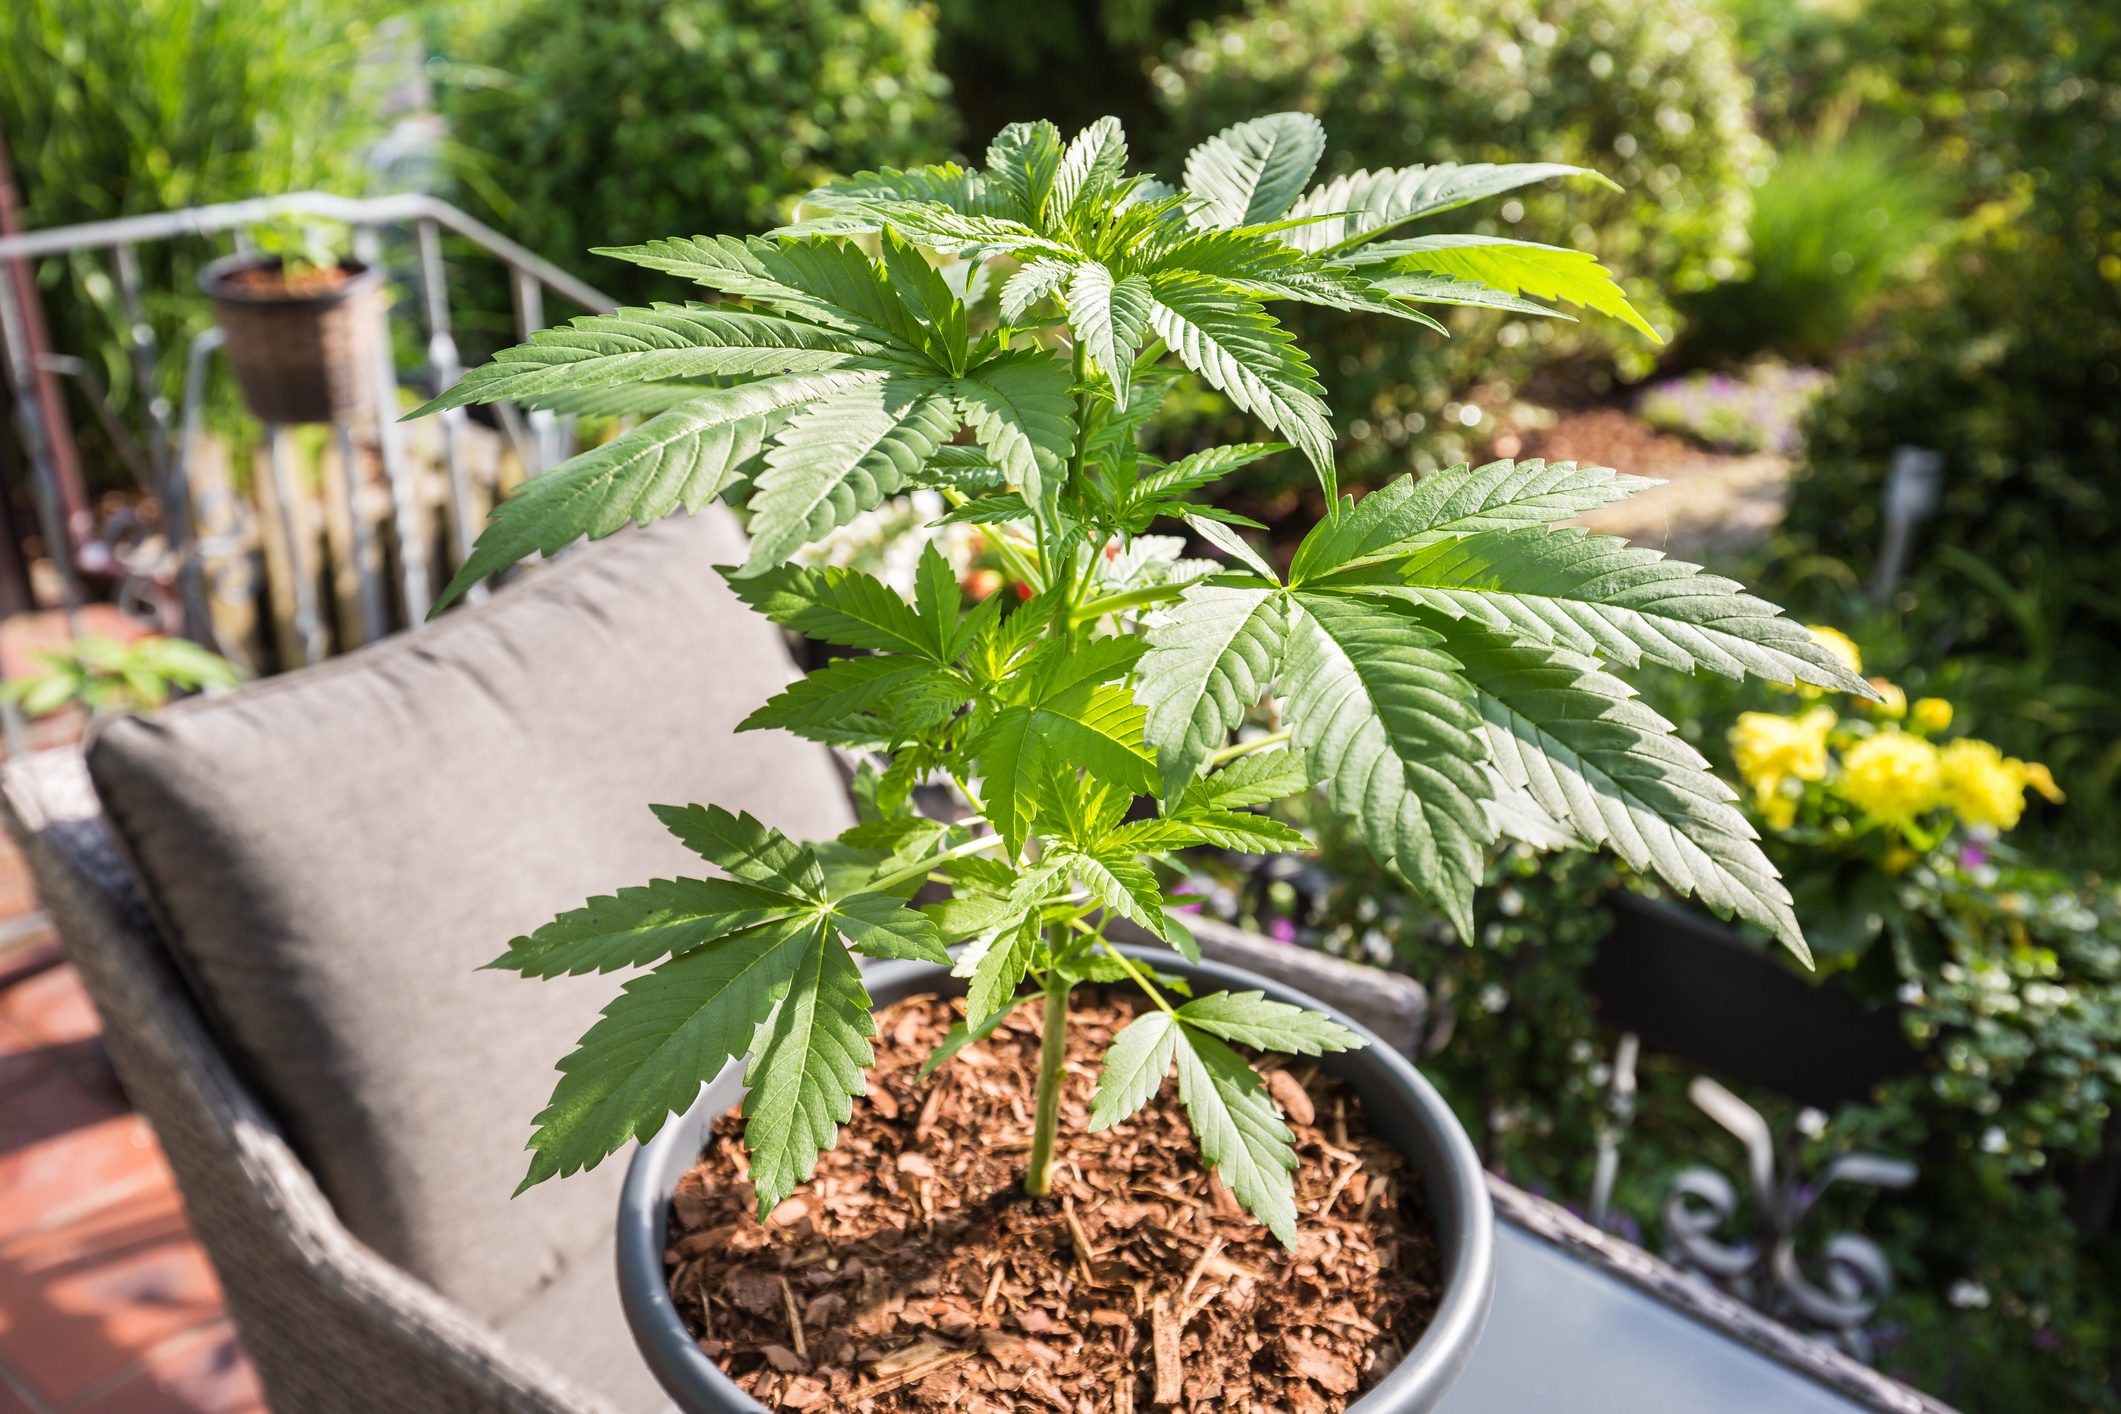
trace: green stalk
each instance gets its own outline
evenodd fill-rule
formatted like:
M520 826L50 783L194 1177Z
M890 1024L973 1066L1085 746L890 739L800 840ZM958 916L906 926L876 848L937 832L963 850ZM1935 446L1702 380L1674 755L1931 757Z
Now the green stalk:
M937 865L984 851L1003 842L1000 835L988 835L952 847L894 872L869 881L864 887L872 891L881 892L912 879L923 877Z
M1249 754L1269 748L1291 740L1293 733L1290 728L1284 728L1251 740L1224 747L1212 753L1207 759L1210 766L1219 766Z
M1033 1198L1050 1197L1066 1048L1066 1028L1069 985L1056 968L1049 971L1043 983L1044 999L1041 1052L1035 1103L1033 1140L1024 1181L1024 1193Z

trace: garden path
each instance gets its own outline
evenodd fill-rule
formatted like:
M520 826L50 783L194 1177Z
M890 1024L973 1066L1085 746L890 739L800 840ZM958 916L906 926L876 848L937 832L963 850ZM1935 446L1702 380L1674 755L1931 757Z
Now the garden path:
M1685 439L1656 432L1631 414L1613 406L1563 412L1551 425L1497 439L1494 454L1589 462L1665 481L1661 486L1571 522L1685 559L1720 569L1764 544L1782 522L1792 464L1787 458L1771 453L1736 455L1709 451Z

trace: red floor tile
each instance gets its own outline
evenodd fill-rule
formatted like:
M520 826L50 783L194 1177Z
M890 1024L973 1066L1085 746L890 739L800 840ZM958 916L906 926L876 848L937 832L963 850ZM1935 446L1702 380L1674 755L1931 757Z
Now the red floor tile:
M141 1362L170 1338L222 1317L223 1299L203 1251L191 1237L174 1186L166 1185L114 1201L76 1221L37 1230L0 1243L0 1358L48 1402L63 1405Z
M142 1369L69 1406L69 1414L265 1414L266 1406L254 1372L241 1350L232 1323L224 1320L167 1341L153 1352Z
M100 1023L86 991L72 967L62 964L15 982L0 993L0 1020L41 1046L57 1046L94 1039L100 1033Z
M0 1240L11 1239L37 1229L67 1222L114 1198L172 1182L147 1123L105 1095L90 1090L55 1062L0 1097Z

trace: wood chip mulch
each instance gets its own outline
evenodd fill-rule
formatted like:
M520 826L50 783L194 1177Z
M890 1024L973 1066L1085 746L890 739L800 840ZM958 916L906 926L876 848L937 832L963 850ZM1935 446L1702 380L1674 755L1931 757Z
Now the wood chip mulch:
M708 1148L674 1193L669 1288L703 1349L767 1408L811 1411L1112 1414L1169 1409L1326 1414L1344 1409L1381 1378L1429 1325L1440 1295L1440 1257L1416 1170L1363 1126L1358 1099L1303 1059L1274 1066L1270 1080L1298 1138L1299 1248L1288 1253L1201 1167L1172 1082L1137 1117L1098 1136L1086 1133L1098 1056L1136 1009L1124 995L1079 991L1071 1022L1054 1198L1033 1203L1018 1191L1029 1146L1040 1015L1033 1002L922 1083L915 1072L962 1011L962 1002L920 996L882 1010L870 1090L807 1186L758 1223L736 1114L718 1121Z

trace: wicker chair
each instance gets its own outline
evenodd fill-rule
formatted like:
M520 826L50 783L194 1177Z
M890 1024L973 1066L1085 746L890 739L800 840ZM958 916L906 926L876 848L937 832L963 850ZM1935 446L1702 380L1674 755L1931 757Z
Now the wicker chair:
M561 877L584 851L601 887L637 877L612 861L639 854L639 876L670 864L659 845L582 816L610 795L634 812L646 796L614 772L608 740L638 714L650 735L669 735L676 795L844 815L829 760L780 745L684 751L764 695L757 685L792 671L777 643L734 608L703 566L738 548L727 521L708 515L589 550L466 613L323 668L103 730L89 750L25 757L0 770L3 812L100 1014L119 1078L158 1132L274 1408L300 1411L621 1411L666 1407L623 1336L608 1268L611 1164L578 1181L590 1194L565 1208L510 1205L506 1186L480 1168L418 1172L438 1148L508 1157L526 1132L521 1095L544 1088L548 1064L582 1029L578 1005L540 1007L527 983L495 979L509 1026L494 1032L437 979L470 972L506 935L490 926L395 946L387 918L320 948L272 913L292 897L327 935L356 876L333 873L332 860L398 849L389 906L412 910L493 888L501 852L527 881L497 915L528 926L580 880ZM1425 997L1413 982L1208 926L1199 935L1206 950L1326 996L1402 1046L1418 1034ZM571 775L575 797L555 814L500 806L524 833L504 852L451 812L494 735L535 733L538 780ZM370 1029L349 989L389 996L416 1014L391 1050L383 1129L345 1119L336 1101L368 1083L357 1061ZM423 1121L406 1085L452 1091L487 1052L494 1056L493 1098ZM497 1253L484 1283L454 1281L452 1232L470 1227ZM368 736L378 714L430 704L415 735L404 719ZM318 1090L300 1073L315 1054L338 1067ZM516 1250L565 1241L562 1256L516 1262ZM329 972L350 945L362 951L358 974ZM401 881L406 859L425 869L426 888ZM405 795L428 801L425 811L392 812Z

